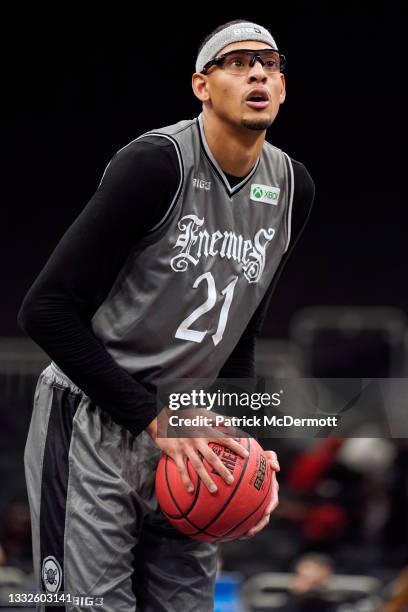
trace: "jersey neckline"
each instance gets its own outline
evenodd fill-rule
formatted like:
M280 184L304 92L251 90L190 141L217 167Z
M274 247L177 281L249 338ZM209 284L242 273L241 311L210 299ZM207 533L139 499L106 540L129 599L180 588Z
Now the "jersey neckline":
M259 156L256 163L248 175L243 177L242 181L237 184L233 187L231 187L226 175L217 162L212 153L205 136L202 117L202 113L196 118L196 120L202 149L214 171L223 184L229 196L235 195L238 192L248 183L258 168L260 162L260 158Z

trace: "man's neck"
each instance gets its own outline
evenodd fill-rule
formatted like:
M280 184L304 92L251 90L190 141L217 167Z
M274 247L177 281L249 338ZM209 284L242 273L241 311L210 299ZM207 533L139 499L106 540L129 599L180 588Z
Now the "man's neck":
M213 156L223 171L228 174L239 177L244 177L249 173L256 163L261 153L265 138L266 130L260 131L251 130L244 127L240 128L226 123L222 121L212 113L204 110L202 115L205 138Z

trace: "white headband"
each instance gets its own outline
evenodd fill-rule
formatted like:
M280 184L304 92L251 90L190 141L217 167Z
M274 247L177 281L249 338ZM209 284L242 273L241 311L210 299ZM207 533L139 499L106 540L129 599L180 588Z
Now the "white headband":
M207 62L214 58L220 50L229 44L234 42L248 40L255 40L267 43L274 49L278 50L277 46L270 32L263 27L254 23L243 22L230 25L215 34L207 41L199 53L196 61L195 72L201 72Z

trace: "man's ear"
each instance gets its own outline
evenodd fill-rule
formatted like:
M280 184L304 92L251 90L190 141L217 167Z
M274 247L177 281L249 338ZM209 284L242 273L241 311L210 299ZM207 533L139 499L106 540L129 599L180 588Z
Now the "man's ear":
M194 73L192 76L192 88L195 95L201 102L209 101L208 82L207 77L200 73Z

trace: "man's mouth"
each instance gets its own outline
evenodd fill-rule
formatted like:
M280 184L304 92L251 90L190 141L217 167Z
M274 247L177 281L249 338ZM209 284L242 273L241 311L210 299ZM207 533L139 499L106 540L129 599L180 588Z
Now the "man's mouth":
M246 104L252 108L260 109L264 109L268 106L270 101L269 97L269 93L265 90L252 90L246 98Z

